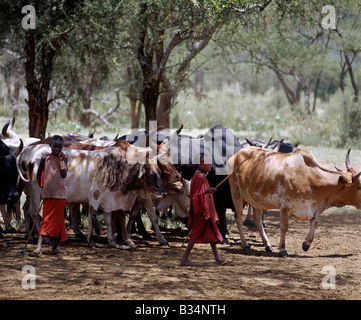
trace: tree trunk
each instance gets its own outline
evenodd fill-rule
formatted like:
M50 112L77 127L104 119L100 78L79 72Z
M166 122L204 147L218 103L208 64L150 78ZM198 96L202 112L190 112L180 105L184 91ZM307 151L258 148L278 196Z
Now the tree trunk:
M350 62L350 60L347 54L344 53L346 64L347 64L348 70L350 77L351 83L353 87L354 91L354 97L353 102L355 102L355 104L358 100L358 95L359 91L354 75L352 66L352 62Z
M72 109L72 104L73 103L69 102L66 107L66 114L67 120L72 121L73 121L71 113Z
M309 87L306 85L305 84L303 88L304 94L305 108L306 108L308 115L312 115L310 105L310 94Z
M85 82L85 85L82 86L82 100L83 110L89 110L91 107L91 98L94 86L95 86L96 82L96 77L95 73L90 73L92 74L87 74L85 81L80 81L83 83ZM91 113L87 112L83 113L82 112L81 120L80 118L81 124L85 127L89 127L91 124Z
M39 65L37 70L36 47L36 41L34 33L28 32L25 37L25 48L24 48L26 55L25 67L26 79L26 87L28 91L28 100L26 101L28 105L29 123L29 136L39 138L42 134L43 138L45 136L48 119L48 110L50 102L48 100L48 96L53 68L53 64L57 48L59 44L54 42L51 46L44 45L44 47L40 50Z
M174 105L174 99L176 95L176 90L172 87L169 85L164 87L165 88L165 92L161 95L159 104L158 109L157 121L159 126L163 126L166 128L170 128L170 112Z
M314 93L314 97L312 113L315 113L316 112L316 108L317 98L318 90L320 83L321 75L323 71L324 70L320 70L320 72L318 74L315 87Z
M159 126L163 126L166 128L170 128L170 111L172 100L172 96L167 92L160 97L160 101L158 109L157 121Z
M132 130L139 129L141 112L141 108L142 104L140 100L139 102L137 99L136 94L135 96L130 94L129 93L128 97L130 101L131 119L131 128ZM137 102L137 100L138 101L138 105Z
M141 99L144 106L145 114L145 130L149 130L149 125L150 121L156 121L157 119L157 106L159 94L159 81L156 80L152 82L154 83L148 84L144 84Z
M286 81L283 76L276 68L272 67L270 67L276 74L277 77L280 82L285 93L286 97L288 101L291 106L291 109L293 109L294 105L300 101L299 94L299 86L297 86L296 94L290 89L286 82Z

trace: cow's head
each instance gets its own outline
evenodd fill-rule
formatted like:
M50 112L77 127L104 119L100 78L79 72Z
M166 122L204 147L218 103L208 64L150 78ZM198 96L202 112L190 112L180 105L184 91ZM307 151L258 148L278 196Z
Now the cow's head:
M125 193L130 190L144 190L153 194L157 197L162 197L166 194L161 178L161 172L155 161L155 164L149 161L143 162L135 161L129 161L123 158L121 152L116 148L111 147L106 151L106 155L95 157L93 161L96 169L95 176L99 187L106 187L110 189L110 191Z
M161 177L162 173L160 169L157 164L145 163L147 164L136 164L139 165L138 178L135 182L135 186L138 186L149 192L154 194L156 198L160 199L166 197L167 194L162 181Z
M351 205L355 207L361 211L361 171L357 173L352 166L350 160L350 150L347 151L346 158L346 165L347 171L343 173L341 169L336 168L340 175L340 181L345 187L341 193L341 201L346 205Z
M174 220L176 220L188 218L189 214L190 200L190 181L184 179L184 183L181 189L178 193L174 194L169 194L163 199L159 201L156 207L157 210L165 209L172 206L175 211Z
M13 149L17 148L20 144L20 139L12 129L15 123L15 118L12 119L7 121L2 130L0 134L0 139L9 147Z
M181 191L182 187L185 185L186 181L182 177L180 173L179 173L174 165L173 160L170 153L168 149L172 141L178 138L178 136L184 126L182 124L179 129L172 133L172 135L163 140L163 142L159 145L151 147L156 148L157 152L157 163L162 173L162 181L165 188L168 194L172 195L176 194Z
M158 148L158 155L157 160L158 158L157 164L162 172L162 176L161 176L163 184L168 194L174 195L181 191L182 187L184 186L186 182L176 168L173 162L169 151L161 145Z
M19 199L20 195L17 189L17 185L18 173L17 169L16 160L17 156L19 155L23 148L23 143L20 139L20 145L14 152L9 155L5 156L0 156L0 175L1 179L0 184L0 204L16 203Z

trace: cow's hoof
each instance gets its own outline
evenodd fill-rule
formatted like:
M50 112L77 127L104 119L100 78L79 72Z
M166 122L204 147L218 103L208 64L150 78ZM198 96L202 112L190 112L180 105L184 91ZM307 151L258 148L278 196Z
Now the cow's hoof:
M282 250L284 251L280 251L279 256L282 257L288 257L288 254L286 250Z
M310 245L309 245L305 242L303 242L302 247L303 250L307 252L310 247Z
M124 243L127 247L128 246L132 248L135 248L136 246L132 240L131 239L127 239L129 240L124 241Z
M252 253L252 248L251 250L250 246L246 246L240 250L243 252L248 253Z
M274 248L273 250L272 246L267 246L266 248L266 252L274 252Z
M161 244L160 245L164 247L169 247L169 245L167 241L163 241L159 243Z
M123 250L129 250L132 248L130 246L126 245L118 245L118 247L116 248Z
M75 233L75 238L81 240L86 240L86 236L81 232L76 234Z
M97 249L97 248L96 244L92 243L88 245L90 246L89 247L93 249Z

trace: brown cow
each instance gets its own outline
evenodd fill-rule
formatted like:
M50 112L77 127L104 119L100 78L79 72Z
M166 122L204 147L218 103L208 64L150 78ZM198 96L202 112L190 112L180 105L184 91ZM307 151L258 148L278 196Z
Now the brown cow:
M235 168L230 177L231 190L236 212L235 216L241 238L243 248L249 248L243 233L242 222L242 214L244 201L248 203L254 208L254 219L267 251L273 251L262 225L261 220L261 210L280 209L280 226L281 234L279 248L281 256L287 256L285 244L285 235L288 229L288 222L291 215L300 220L310 221L310 228L309 233L302 246L304 251L308 250L314 238L314 232L318 221L318 217L322 212L331 207L342 207L348 204L361 210L361 182L359 178L361 173L357 173L351 166L349 158L350 149L346 156L346 173L340 170L334 171L323 168L317 161L312 153L305 149L298 149L291 153L279 153L272 150L253 147L247 147L238 151L228 162L228 169L230 173Z

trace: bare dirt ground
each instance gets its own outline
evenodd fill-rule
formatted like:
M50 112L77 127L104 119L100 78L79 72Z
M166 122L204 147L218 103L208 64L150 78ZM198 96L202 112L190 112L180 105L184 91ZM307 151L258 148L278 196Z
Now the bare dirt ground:
M72 232L68 230L68 239L61 247L62 257L50 255L50 246L44 246L42 257L32 257L18 251L24 249L25 241L25 233L5 234L4 239L0 239L0 299L99 299L135 300L144 299L150 300L197 299L215 300L266 299L361 299L361 264L360 237L361 213L349 208L324 212L320 219L314 241L308 252L303 252L301 246L308 232L309 224L291 219L286 241L287 249L290 256L286 258L279 258L277 247L279 239L279 216L276 211L266 215L268 225L266 231L276 252L272 253L265 252L258 232L247 228L246 236L253 249L251 254L241 253L238 231L235 226L231 226L230 245L218 245L222 256L235 260L231 265L215 266L210 245L196 245L190 258L202 266L196 267L183 267L178 264L185 249L180 247L188 232L186 229L162 229L163 233L171 247L161 247L156 240L155 234L151 231L152 238L148 240L133 236L138 248L130 250L113 249L107 246L105 225L100 236L96 238L98 249L90 249L86 243L76 240ZM34 266L36 275L36 287L33 291L23 289L22 280L25 275L21 269L26 265ZM323 277L332 276L330 269L335 271L335 289L324 289L322 283ZM28 252L35 249L35 245L28 245Z

